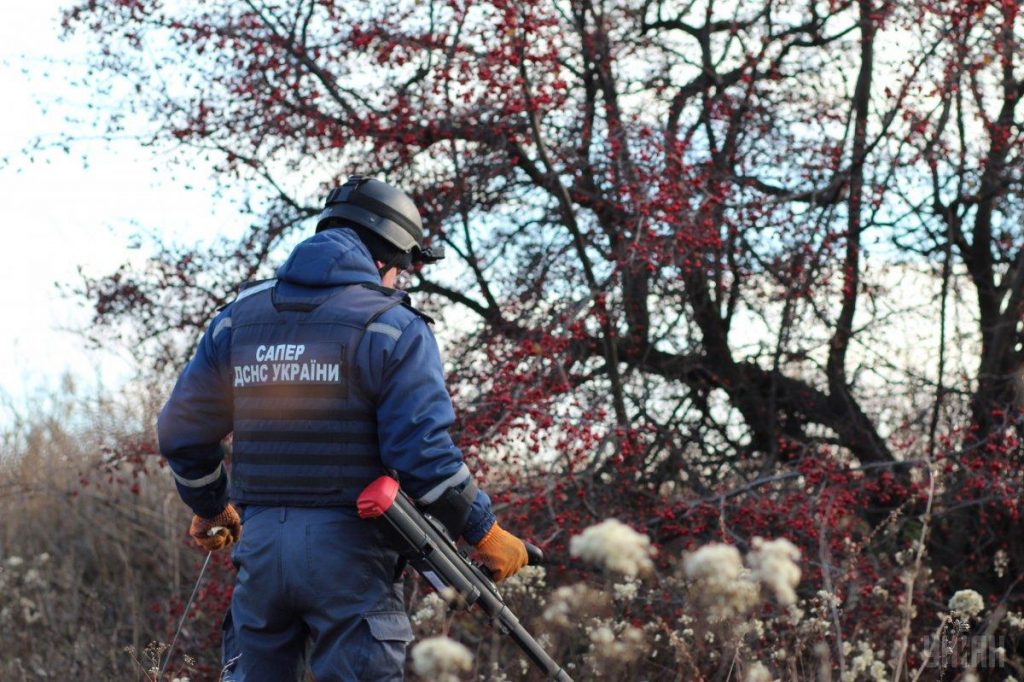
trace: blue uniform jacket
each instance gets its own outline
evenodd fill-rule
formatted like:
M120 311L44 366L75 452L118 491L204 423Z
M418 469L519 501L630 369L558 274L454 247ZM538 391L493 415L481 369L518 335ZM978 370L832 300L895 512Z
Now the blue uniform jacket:
M436 341L424 318L402 305L387 310L368 329L356 349L354 363L368 393L377 397L376 413L382 466L397 471L404 490L423 505L435 501L449 486L459 489L469 483L471 475L448 432L454 421L454 410L444 383L442 363ZM199 516L213 517L228 503L227 475L222 463L224 453L221 442L233 429L233 391L230 350L232 305L228 305L212 320L193 357L180 376L158 419L159 448L169 463L183 501ZM285 296L290 289L327 288L358 284L380 284L379 274L366 247L351 230L334 228L324 231L300 243L277 273L277 286ZM477 543L495 522L488 496L478 491L462 536L471 543Z

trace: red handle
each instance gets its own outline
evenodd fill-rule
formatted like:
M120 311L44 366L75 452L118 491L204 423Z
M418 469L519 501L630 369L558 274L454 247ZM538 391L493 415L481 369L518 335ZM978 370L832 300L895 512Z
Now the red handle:
M395 501L399 491L399 482L395 479L386 475L378 478L364 489L357 500L357 508L360 518L376 518L387 512Z

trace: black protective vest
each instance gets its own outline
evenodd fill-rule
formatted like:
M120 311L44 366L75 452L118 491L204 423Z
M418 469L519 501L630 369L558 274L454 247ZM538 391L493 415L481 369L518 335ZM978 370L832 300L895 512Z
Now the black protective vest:
M284 299L270 281L243 291L231 308L231 366L234 402L234 428L229 497L236 503L281 506L328 506L353 505L362 489L385 471L379 453L375 404L360 386L358 368L353 364L356 350L369 325L385 311L404 302L404 294L362 284L325 289L301 288L307 295Z

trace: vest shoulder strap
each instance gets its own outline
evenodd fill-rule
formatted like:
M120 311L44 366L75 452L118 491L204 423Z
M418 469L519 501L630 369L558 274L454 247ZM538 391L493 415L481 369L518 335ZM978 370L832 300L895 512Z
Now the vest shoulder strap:
M432 326L435 322L434 318L423 312L414 307L410 302L407 301L402 303L403 306L424 320L428 324Z
M396 289L368 283L364 283L362 286L382 293L391 298L396 300L395 304L389 306L384 310L379 311L369 322L375 321L384 312L398 305L400 305L409 310L421 318L429 324L434 324L435 320L430 316L414 307L409 296L406 292Z
M380 307L376 308L364 324L364 329L375 322L386 312L400 305L403 305L409 299L406 293L399 290L368 283L362 283L362 287L384 294L388 298Z

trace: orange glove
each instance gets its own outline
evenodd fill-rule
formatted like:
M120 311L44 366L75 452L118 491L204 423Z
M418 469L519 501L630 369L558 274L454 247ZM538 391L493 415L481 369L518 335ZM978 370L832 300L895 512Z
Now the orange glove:
M485 566L491 570L496 581L504 580L517 572L528 563L527 551L523 541L503 529L495 522L488 532L475 546Z
M242 531L240 517L232 505L228 504L222 512L216 516L208 519L195 515L192 521L189 533L199 547L207 551L216 551L228 546L239 540Z

